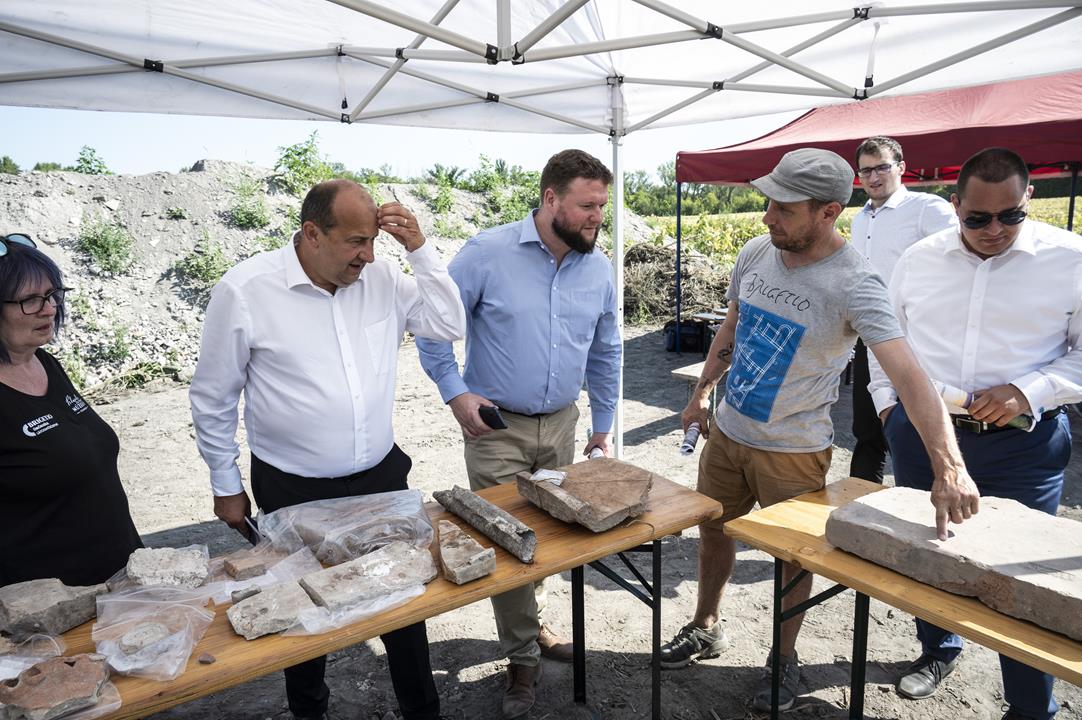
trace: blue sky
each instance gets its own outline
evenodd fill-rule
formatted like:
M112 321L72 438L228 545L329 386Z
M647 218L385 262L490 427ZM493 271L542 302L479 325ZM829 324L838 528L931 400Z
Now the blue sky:
M10 155L24 171L43 160L72 165L82 145L94 147L112 171L134 175L162 170L175 172L203 158L250 162L272 168L280 147L303 141L315 129L322 155L351 169L389 164L396 175L416 176L435 163L474 168L481 153L532 169L540 169L551 154L566 147L580 147L611 164L612 152L608 139L598 135L550 135L479 132L340 123L243 119L7 107L0 107L1 155ZM653 172L661 163L674 159L677 150L694 150L723 146L762 135L794 118L799 112L766 117L639 132L623 138L623 162L626 171L641 169Z

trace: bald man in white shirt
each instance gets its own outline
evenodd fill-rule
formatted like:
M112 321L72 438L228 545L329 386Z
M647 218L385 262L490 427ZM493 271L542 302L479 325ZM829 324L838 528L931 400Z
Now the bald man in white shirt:
M198 448L210 469L215 515L242 533L251 508L236 462L240 452L235 438L240 394L245 394L245 422L252 461L251 482L255 500L263 512L314 500L406 489L411 460L394 442L392 420L397 350L405 331L445 342L461 338L467 327L458 289L409 210L396 202L378 206L363 188L343 179L314 185L301 205L301 228L286 247L249 258L229 271L214 288L206 314L200 358L189 392ZM380 636L386 647L393 685L403 719L431 720L439 717L439 701L431 674L424 622ZM289 708L296 718L325 718L329 698L323 657L285 669ZM375 257L374 244L380 230L387 232L407 250L413 276Z
M888 288L900 323L915 354L932 379L973 395L968 408L948 406L965 464L981 495L1007 497L1052 515L1057 512L1071 449L1070 425L1063 406L1082 400L1082 243L1075 234L1026 218L1032 192L1025 163L1018 155L1001 147L979 151L963 165L952 201L962 228L942 231L912 246L900 259ZM897 485L930 490L932 478L927 457L894 387L872 358L870 388L890 446ZM914 700L930 697L955 666L963 645L959 636L917 619L922 654L899 678L897 692ZM1004 696L1010 707L1003 720L1049 720L1057 711L1052 676L1001 655Z
M910 191L901 183L906 169L902 146L894 138L875 135L863 141L856 150L857 173L868 200L851 222L851 241L855 249L866 258L885 283L889 281L898 259L907 248L923 238L945 229L958 227L957 218L950 203L934 194ZM878 483L883 482L887 444L868 389L869 376L868 349L859 338L854 349L852 396L852 430L855 440L849 475Z

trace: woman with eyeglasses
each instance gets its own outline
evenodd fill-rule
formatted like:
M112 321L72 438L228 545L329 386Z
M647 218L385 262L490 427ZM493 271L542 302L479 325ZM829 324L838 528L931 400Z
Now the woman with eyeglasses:
M42 347L53 341L64 320L64 288L59 267L38 249L27 234L0 236L0 586L38 578L57 578L68 585L100 584L125 565L130 552L142 545L133 522L117 468L119 442L116 434L81 397L57 360Z

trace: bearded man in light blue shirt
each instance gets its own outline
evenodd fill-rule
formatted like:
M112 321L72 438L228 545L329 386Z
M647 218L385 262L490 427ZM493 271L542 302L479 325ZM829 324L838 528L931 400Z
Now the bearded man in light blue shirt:
M472 490L514 481L515 473L570 464L574 460L578 398L585 379L590 402L592 432L583 453L599 448L606 456L611 454L611 432L619 389L622 349L616 315L616 295L611 262L595 245L603 221L612 175L602 162L581 150L565 150L550 158L540 177L540 207L522 220L487 230L470 239L447 268L460 289L468 324L464 373L460 371L450 343L418 339L417 344L423 370L433 379L463 429L467 470ZM543 586L526 586L492 598L502 650L510 661L502 714L507 718L522 717L534 703L534 687L540 678L540 655L568 663L572 657L570 644L542 625L539 615L544 606ZM494 431L480 418L479 407L497 405L508 428Z

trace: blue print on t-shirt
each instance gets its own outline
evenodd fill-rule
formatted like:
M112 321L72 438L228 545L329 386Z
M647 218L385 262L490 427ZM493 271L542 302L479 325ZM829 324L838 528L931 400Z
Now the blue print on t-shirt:
M767 422L777 395L790 366L805 329L800 324L741 301L735 340L735 351L726 387L726 402L739 412L755 420Z

